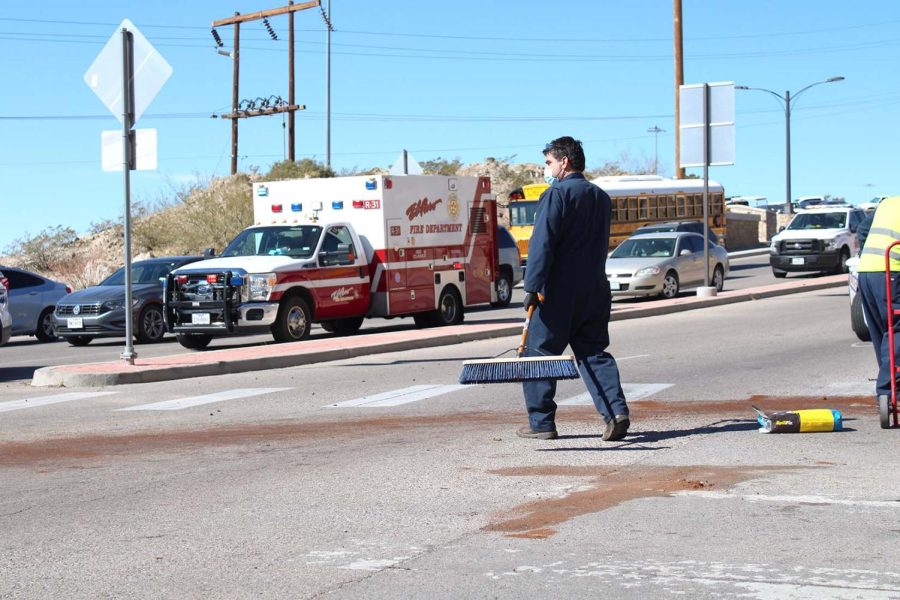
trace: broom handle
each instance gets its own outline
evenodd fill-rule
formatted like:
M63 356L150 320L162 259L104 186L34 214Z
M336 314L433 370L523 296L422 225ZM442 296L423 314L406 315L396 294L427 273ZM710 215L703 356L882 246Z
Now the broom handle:
M529 306L526 318L524 324L521 338L521 342L517 350L517 357L522 357L525 350L528 333L529 324L536 306L533 304ZM544 297L542 294L538 293L537 296L539 303L543 303Z

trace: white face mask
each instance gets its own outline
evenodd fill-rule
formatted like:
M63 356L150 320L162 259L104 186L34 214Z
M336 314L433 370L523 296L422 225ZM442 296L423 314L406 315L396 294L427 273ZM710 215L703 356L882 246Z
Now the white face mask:
M552 169L548 164L544 169L544 180L548 185L552 185L558 181L558 178L552 174Z

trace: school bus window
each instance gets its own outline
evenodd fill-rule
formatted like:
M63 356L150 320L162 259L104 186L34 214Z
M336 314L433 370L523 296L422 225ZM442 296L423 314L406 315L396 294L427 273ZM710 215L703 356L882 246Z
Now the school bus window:
M638 214L637 205L638 199L634 197L630 197L627 199L628 205L628 220L634 221L638 219Z
M645 197L638 197L639 209L639 218L644 220L648 218L648 208L649 198Z
M676 196L677 208L677 217L685 217L685 196Z
M666 212L666 218L676 218L675 207L675 201L674 196L665 196Z
M625 198L616 199L620 221L628 221L627 212L627 203Z
M688 212L689 216L702 218L703 213L702 200L702 196L694 194L694 195L689 196L689 207Z
M657 217L657 205L658 201L657 197L649 197L646 199L648 206L648 219L655 220Z

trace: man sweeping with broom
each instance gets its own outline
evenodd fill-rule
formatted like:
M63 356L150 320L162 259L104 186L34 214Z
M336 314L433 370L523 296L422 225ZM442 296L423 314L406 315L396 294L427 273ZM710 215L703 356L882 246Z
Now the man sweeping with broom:
M607 423L601 439L611 441L624 439L630 424L629 412L621 385L616 361L606 350L609 344L608 328L611 308L611 296L605 268L608 251L612 201L605 192L584 178L585 158L581 142L567 136L553 140L544 148L545 178L551 185L540 197L528 254L528 262L524 284L526 311L534 304L535 309L529 324L525 356L558 356L570 345L577 361L580 373L598 411ZM550 379L522 383L530 424L516 431L519 437L544 440L557 438L555 393L557 381Z

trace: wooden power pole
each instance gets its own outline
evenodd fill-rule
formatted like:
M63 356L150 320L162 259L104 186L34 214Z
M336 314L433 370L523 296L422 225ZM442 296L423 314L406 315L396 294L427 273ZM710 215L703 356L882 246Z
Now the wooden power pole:
M291 0L287 6L243 15L237 12L231 17L213 21L212 28L229 25L234 25L233 74L232 113L220 116L232 121L232 141L231 174L237 174L238 150L238 119L288 112L289 121L289 151L288 156L291 161L295 161L295 143L294 112L305 109L304 105L294 105L294 26L293 13L299 11L320 6L320 0L313 0L295 5ZM239 53L240 24L283 14L289 14L289 48L288 71L289 99L287 105L268 106L250 110L239 111Z
M680 86L684 84L682 29L682 0L674 0L674 44L675 90L675 178L680 179L685 178L685 170L681 167L680 154Z

